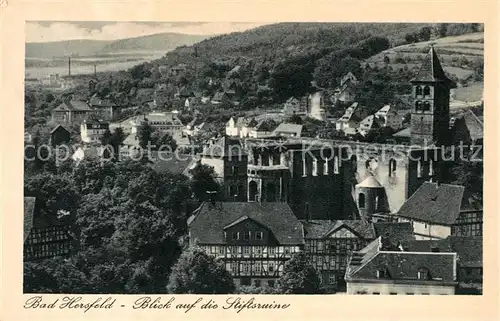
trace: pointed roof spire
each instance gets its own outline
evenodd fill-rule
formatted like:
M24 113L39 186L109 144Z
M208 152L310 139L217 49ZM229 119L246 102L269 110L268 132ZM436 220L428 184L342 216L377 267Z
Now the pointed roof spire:
M443 69L438 56L435 50L433 45L431 44L429 52L425 58L415 78L410 81L415 82L445 82L449 84L453 88L456 86L454 82L447 77Z

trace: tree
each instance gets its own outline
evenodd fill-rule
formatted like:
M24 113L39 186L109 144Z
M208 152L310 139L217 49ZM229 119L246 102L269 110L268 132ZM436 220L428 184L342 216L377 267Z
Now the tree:
M269 84L276 96L280 99L284 100L291 96L301 96L309 91L311 81L313 80L312 73L314 71L315 65L314 59L308 56L300 56L286 59L278 63L274 68L269 80Z
M335 52L319 60L316 68L314 72L314 79L320 87L334 87L338 85L341 77L342 77L349 72L353 73L356 77L360 77L362 74L362 68L359 60L348 56L342 56L341 53Z
M289 123L295 124L299 124L299 125L303 123L303 122L302 118L298 115L295 114L291 116L287 121Z
M207 200L208 198L207 192L220 192L220 186L215 179L216 175L212 166L201 164L192 169L188 172L192 175L190 187L193 192L196 198L201 201Z
M100 137L100 141L103 146L110 144L111 140L111 135L112 137L111 131L110 133L109 129L106 129L102 136Z
M319 274L308 260L306 255L304 252L300 252L293 255L293 257L285 264L282 276L278 279L277 286L279 292L285 294L317 294L322 292L320 286L321 282Z
M152 145L153 143L155 145L155 149L160 149L160 147L162 147L162 151L175 151L178 147L176 142L171 135L167 133L163 133L155 132L152 136Z
M421 41L428 41L430 39L431 35L432 32L430 27L422 27L419 32L418 37L420 40Z
M406 42L409 43L413 43L417 41L418 40L414 33L409 33L404 36Z
M149 123L145 121L139 127L137 131L137 134L139 142L140 147L144 149L147 147L149 142L152 142L152 135L154 131L154 129Z
M233 293L235 289L234 283L230 274L225 268L223 263L206 254L201 248L193 248L184 252L172 269L167 288L170 293L179 294L226 294Z
M447 35L448 23L439 23L441 24L437 24L436 31L439 37L445 37Z

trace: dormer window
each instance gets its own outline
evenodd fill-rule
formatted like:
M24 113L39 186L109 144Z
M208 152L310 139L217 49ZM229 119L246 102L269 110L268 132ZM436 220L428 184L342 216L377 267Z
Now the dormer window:
M379 268L377 271L377 278L381 279L388 278L389 276L388 272L386 268Z
M430 277L428 269L424 268L419 268L417 272L417 278L420 280L429 280L429 276Z

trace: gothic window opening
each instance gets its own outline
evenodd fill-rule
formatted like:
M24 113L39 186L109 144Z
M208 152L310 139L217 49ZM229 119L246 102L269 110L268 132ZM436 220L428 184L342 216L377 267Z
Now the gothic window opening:
M379 206L379 196L376 196L375 199L375 210L378 210Z
M338 156L334 156L334 165L333 163L334 169L334 174L338 174L339 172L339 161Z
M326 158L323 166L323 175L328 175L329 173L329 160L330 159Z
M433 176L434 174L434 163L432 159L430 159L429 164L429 176Z
M249 184L249 201L254 201L258 200L256 198L258 193L258 189L257 184L255 181L251 181Z
M430 102L426 101L423 103L423 110L426 111L430 111L431 107L430 109Z
M303 156L302 159L303 175L302 175L303 177L307 176L307 169L305 156Z
M391 158L389 161L389 177L395 177L396 175L397 163L395 159Z
M317 159L314 159L313 162L312 176L317 176L318 174L318 163Z
M417 162L417 177L420 178L422 177L422 166L420 158Z
M238 196L238 187L233 185L229 186L229 191L230 197L234 197Z
M425 86L423 90L423 95L425 96L429 96L430 94L430 88L429 86Z
M365 208L365 195L364 193L360 193L358 197L358 207L361 209Z

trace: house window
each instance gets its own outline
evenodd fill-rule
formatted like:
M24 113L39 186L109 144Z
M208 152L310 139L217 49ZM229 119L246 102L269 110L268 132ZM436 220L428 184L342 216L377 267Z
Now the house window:
M262 240L263 238L263 232L257 231L255 234L255 239L258 240Z
M239 232L233 232L232 235L232 239L235 240L239 240Z
M237 186L235 186L231 185L230 187L229 185L229 191L230 197L234 197L238 196L238 190Z
M269 262L268 267L268 271L270 272L274 272L274 264L273 262Z
M430 111L430 102L426 101L423 103L423 110L426 111Z
M330 274L329 277L328 284L332 285L336 284L336 278L334 274Z
M364 193L360 193L358 197L358 207L361 208L365 208L365 195Z
M417 162L417 177L420 178L422 177L422 166L420 158Z
M260 262L256 262L255 267L254 265L254 270L256 274L260 275L261 273L261 264ZM259 281L260 283L260 280Z
M250 231L246 231L244 234L244 236L243 236L245 241L246 241L250 240L251 236L251 232Z
M250 254L250 247L246 246L244 247L243 248L243 254L248 255Z
M429 86L425 86L423 89L423 95L425 96L429 96L430 94L430 88Z
M334 174L338 174L339 172L339 163L338 156L334 156Z
M270 255L274 255L275 253L275 247L270 247L269 249L269 253Z

